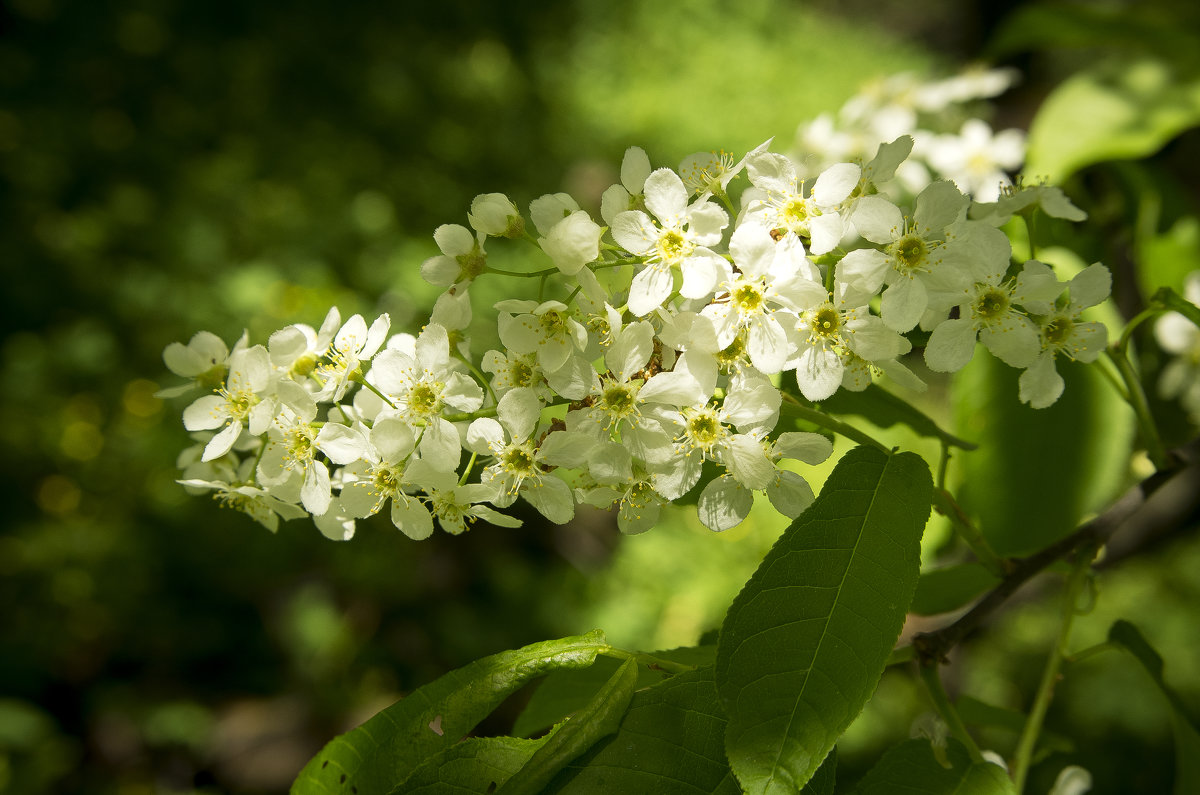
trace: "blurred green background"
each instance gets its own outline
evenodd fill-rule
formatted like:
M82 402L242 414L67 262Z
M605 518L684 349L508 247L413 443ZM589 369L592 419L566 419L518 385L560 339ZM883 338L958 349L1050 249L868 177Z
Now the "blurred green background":
M646 649L693 642L713 626L782 526L767 515L751 529L713 536L682 510L645 537L621 539L610 516L593 512L560 529L526 517L526 527L411 542L378 516L347 543L328 542L307 522L286 523L277 535L176 485L175 455L187 444L178 401L163 404L152 394L176 382L160 361L163 346L207 328L232 343L245 327L256 342L287 322L319 323L327 308L392 316L394 329L416 329L436 294L417 275L439 223L462 223L474 194L505 191L522 206L543 193L566 190L594 208L630 144L643 146L657 167L712 147L741 152L772 136L786 145L799 122L836 108L866 80L903 70L944 71L980 55L1016 4L817 2L468 2L356 4L161 0L5 0L0 6L0 225L5 278L0 319L0 438L6 505L0 544L0 793L280 792L324 741L433 677L487 653L601 626L615 643ZM1171 752L1164 709L1133 667L1096 665L1094 691L1118 685L1146 695L1139 702L1064 698L1051 719L1088 729L1073 760L1104 773L1131 764L1160 769L1145 791L1170 780ZM1200 696L1200 652L1194 639L1198 549L1193 543L1113 573L1122 606L1176 605L1171 619L1143 624L1168 659L1168 676L1186 695ZM1015 707L1032 691L1054 612L1033 606L1014 628L1000 628L972 686ZM907 672L893 672L842 750L848 781L927 708ZM1027 79L1000 107L1000 124L1026 124L1037 98L1084 54L1009 53ZM1170 577L1144 585L1171 557Z

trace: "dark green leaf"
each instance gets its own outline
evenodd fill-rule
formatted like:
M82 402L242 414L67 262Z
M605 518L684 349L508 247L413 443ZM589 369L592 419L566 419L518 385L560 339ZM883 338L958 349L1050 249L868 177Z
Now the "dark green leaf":
M928 740L914 739L905 742L889 750L858 784L854 795L1012 795L1016 790L1002 767L985 762L973 763L964 747L953 739L947 741L946 758L952 767L943 767L936 757Z
M589 703L561 725L546 742L539 747L521 769L498 788L497 795L537 795L561 769L603 737L615 733L628 707L638 680L638 669L634 659L625 659L618 669Z
M1189 795L1200 791L1200 734L1195 723L1188 715L1180 698L1164 679L1164 664L1162 658L1132 623L1122 620L1114 623L1109 632L1109 641L1125 648L1141 663L1166 698L1171 708L1171 720L1175 742L1176 772L1174 791L1175 795Z
M946 445L968 450L976 449L976 445L952 435L939 427L936 422L908 402L892 394L873 382L864 391L858 392L841 389L830 398L820 403L821 410L838 415L850 414L863 417L878 427L889 427L899 424L905 425L922 436L939 439Z
M294 795L356 792L360 795L389 792L430 757L458 742L506 697L531 679L560 668L576 668L591 665L599 651L607 647L602 631L597 630L585 635L543 642L483 658L443 676L369 719L361 726L332 740L301 772L291 788Z
M800 795L833 795L836 783L837 759L837 750L835 745L816 772L800 791Z
M1033 409L1018 400L1019 371L1002 363L980 346L970 364L957 374L954 391L957 425L979 441L983 453L957 458L958 502L1000 556L1018 556L1032 553L1071 533L1085 514L1106 504L1120 487L1125 476L1132 433L1132 413L1094 366L1058 359L1056 365L1066 384L1062 397L1047 409Z
M594 745L587 753L570 764L552 781L546 793L559 793L607 795L611 793L654 793L658 795L700 795L704 793L736 795L740 790L725 759L724 748L725 720L720 708L712 668L706 667L677 675L651 688L636 693L617 734Z
M944 567L923 572L920 577L910 611L918 615L927 616L940 614L958 609L968 604L1000 582L982 563L972 562Z
M1001 728L1018 736L1024 729L1028 718L1025 714L1016 710L999 707L964 695L956 699L955 706L964 723L973 726ZM1035 761L1054 753L1069 753L1075 751L1075 745L1070 739L1056 733L1044 729L1039 734L1037 750L1033 757Z
M522 712L514 723L513 735L528 737L546 729L582 708L616 671L619 661L613 658L598 658L592 666L582 669L561 670L550 674L540 683ZM649 653L653 657L687 665L699 666L713 664L716 649L715 644L710 646L687 647ZM668 674L644 664L638 668L637 688L645 688L661 682Z
M547 736L536 740L528 740L509 737L467 738L445 749L418 766L405 782L392 790L390 795L415 795L421 793L484 793L510 780L551 737Z
M860 711L875 688L899 634L918 580L920 539L931 508L932 482L925 460L911 453L892 455L862 445L848 452L837 465L814 504L787 529L731 606L721 632L716 665L717 681L729 723L726 733L726 754L744 789L752 793L795 793L812 777L840 735Z

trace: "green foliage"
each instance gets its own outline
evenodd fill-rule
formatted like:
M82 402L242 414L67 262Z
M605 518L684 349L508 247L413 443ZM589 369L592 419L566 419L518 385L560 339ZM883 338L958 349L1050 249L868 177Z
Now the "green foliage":
M906 426L921 436L938 439L945 445L968 450L975 450L977 446L944 430L934 420L907 401L889 392L875 383L871 383L864 391L839 390L830 398L821 402L821 409L837 415L849 414L859 416L882 428L889 428L898 424Z
M615 673L620 664L617 659L601 657L590 667L555 671L544 678L515 722L512 733L519 737L528 737L544 730L582 708ZM693 666L711 665L715 658L715 645L652 652L652 658ZM637 688L642 689L661 682L666 674L660 669L645 664L637 669Z
M1001 556L1029 554L1072 532L1086 511L1094 510L1108 500L1124 478L1127 467L1129 408L1093 368L1065 360L1058 365L1067 387L1058 402L1046 409L1033 409L1017 400L1019 373L980 349L971 363L959 373L955 398L958 427L988 451L987 455L961 455L957 471L961 484L957 498L964 509L976 518L978 527Z
M921 573L910 609L916 615L927 616L950 612L966 605L1000 582L999 578L990 572L984 565L977 562L970 562L929 570Z
M725 743L730 763L746 791L757 793L794 792L812 777L836 741L872 694L901 628L917 582L921 534L930 511L932 485L926 462L911 452L892 456L862 445L843 456L814 503L784 534L735 600L722 627L716 666L717 681L729 720Z
M547 793L575 793L652 792L664 795L697 795L701 793L736 793L740 790L725 758L724 747L725 719L720 706L712 666L675 676L651 688L637 692L617 734L597 744L586 754L567 766L547 789Z
M559 668L588 666L606 646L602 632L595 631L586 635L539 643L480 659L419 689L349 733L334 739L302 770L291 791L296 795L344 791L348 787L357 787L362 795L389 792L430 756L454 745L507 696L531 679Z
M1195 723L1188 715L1180 698L1164 679L1162 658L1133 624L1127 621L1118 621L1109 630L1109 640L1131 653L1145 669L1168 702L1171 709L1171 721L1175 742L1175 795L1184 795L1200 791L1200 732Z
M973 762L961 744L950 739L944 753L949 766L943 764L936 756L928 740L914 739L901 744L888 751L860 782L854 791L855 795L1002 795L1012 795L1016 792L1002 767L986 762Z
M1159 59L1147 57L1138 59L1119 59L1084 71L1070 77L1047 98L1030 129L1026 173L1057 184L1084 167L1108 160L1134 159L1152 154L1183 131L1200 124L1200 78L1177 74L1171 65Z

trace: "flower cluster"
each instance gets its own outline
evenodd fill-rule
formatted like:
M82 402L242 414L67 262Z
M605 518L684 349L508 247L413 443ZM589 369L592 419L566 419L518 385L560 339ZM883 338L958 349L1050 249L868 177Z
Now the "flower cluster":
M926 81L911 73L896 74L877 81L846 102L837 114L824 114L798 128L796 137L797 159L811 175L838 161L869 158L879 144L906 135L914 139L912 154L897 173L896 183L889 192L916 193L934 179L948 179L980 201L996 201L1003 185L1009 184L1008 173L1017 170L1024 159L1025 135L1021 130L1010 129L997 132L984 120L964 109L971 103L994 97L1009 88L1017 78L1016 70L976 68L945 79Z
M1078 219L1083 215L1056 188L1009 188L992 203L975 202L951 180L930 181L907 205L884 191L914 149L914 138L901 136L877 148L871 159L833 163L809 180L796 159L760 146L736 161L725 155L693 154L678 169L654 168L641 148L627 150L617 183L603 194L599 222L566 193L541 196L524 213L502 193L477 196L464 224L444 224L433 236L441 252L420 266L424 279L445 288L420 334L392 334L388 317L343 319L335 308L318 329L294 324L253 345L243 336L231 349L206 331L165 351L167 367L207 392L184 410L184 424L198 441L181 459L186 487L208 491L273 528L280 518L311 514L326 536L348 539L358 519L383 511L413 539L427 538L437 524L456 534L478 519L501 526L519 523L503 511L520 498L552 522L566 523L581 504L616 509L622 532L639 533L655 525L661 506L693 493L702 523L718 531L740 524L760 495L787 517L798 516L814 498L797 465L821 463L833 450L827 436L780 427L783 402L822 402L840 389L861 390L880 376L917 391L925 386L906 362L917 343L930 370L950 373L968 364L979 341L1002 361L1021 369L1020 398L1036 407L1051 405L1063 390L1055 358L1094 359L1105 346L1104 327L1079 316L1109 294L1110 274L1097 263L1064 283L1042 262L1015 263L1001 224L1036 207L1053 216ZM464 331L472 319L471 288L477 279L513 276L490 266L488 248L504 238L528 247L529 274L541 276L539 299L509 298L494 305L501 348L474 352Z

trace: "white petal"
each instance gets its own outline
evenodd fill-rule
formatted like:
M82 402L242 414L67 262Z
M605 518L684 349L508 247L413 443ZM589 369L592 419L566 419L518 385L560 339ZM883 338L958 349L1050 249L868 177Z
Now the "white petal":
M688 192L680 177L668 168L660 168L650 174L644 185L645 204L652 214L666 225L672 225L675 220L682 218L687 204Z
M444 418L435 418L425 429L421 438L419 447L421 458L436 469L447 472L451 472L457 469L461 453L460 438L454 425Z
M880 315L884 323L893 330L902 333L909 331L917 324L928 305L928 297L924 284L918 279L902 275L883 292L880 308Z
M817 433L801 432L785 432L780 434L775 443L775 449L782 457L795 459L811 465L820 464L829 458L833 451L833 443L826 437Z
M660 306L673 290L673 277L671 269L663 263L652 263L634 276L630 286L628 307L631 313L638 317L644 316Z
M812 197L820 207L831 207L840 203L846 199L858 184L861 174L861 168L857 164L849 163L838 163L828 168L820 174L813 186Z
M301 500L304 508L314 516L320 516L328 511L331 501L331 493L330 478L328 470L324 463L312 460L306 468L304 480L301 492Z
M928 233L941 234L948 225L961 218L968 205L969 201L953 183L945 180L931 183L917 196L914 214L916 230L924 236Z
M839 356L833 352L819 347L809 347L801 353L796 371L798 385L805 398L811 401L820 401L828 398L836 392L841 383L844 366Z
M460 224L445 224L438 227L434 233L434 239L442 253L449 257L456 257L470 253L476 245L476 237L470 230Z
M606 364L620 382L627 381L633 373L645 367L653 352L653 328L648 321L640 321L623 327L606 353L604 359Z
M815 498L811 487L803 477L796 473L788 470L779 470L777 478L765 488L767 496L771 503L780 513L789 518L794 519L801 515L812 503Z
M541 483L521 488L520 494L544 516L555 524L565 524L574 517L574 504L571 490L565 482L551 475L542 478Z
M1045 408L1053 404L1064 391L1064 381L1056 370L1054 358L1052 352L1043 352L1030 367L1021 374L1018 383L1020 400L1031 405L1035 409Z
M1040 350L1040 336L1036 326L1025 316L1015 316L1010 319L1011 324L1004 327L986 327L980 331L979 340L988 350L1010 366L1017 367L1027 367L1033 362Z
M367 457L368 446L366 438L359 429L333 423L328 423L319 430L314 442L315 446L328 457L335 465L344 466L350 464L359 459Z
M1094 263L1086 268L1074 277L1069 284L1071 304L1084 308L1097 305L1109 296L1111 290L1112 278L1109 269L1100 263Z
M720 258L715 255L699 253L684 260L681 267L683 277L680 293L683 297L691 299L700 299L709 296L716 286L723 262Z
M941 323L933 330L925 350L925 359L928 366L933 370L941 372L954 372L963 368L972 358L977 337L976 331L970 319L950 319Z
M661 233L647 214L638 210L631 210L618 213L611 223L611 231L614 239L621 247L634 254L644 253L653 248Z
M899 208L891 202L881 196L867 196L859 199L850 220L860 235L870 242L878 244L888 244L900 238L905 230L903 216Z
M890 261L884 253L875 249L865 248L851 251L839 261L836 267L836 280L851 283L864 292L873 293L879 291L889 267Z
M415 446L416 440L413 432L406 422L397 417L381 415L370 430L369 438L372 445L378 450L383 460L394 463L402 460L410 454Z
M586 434L574 431L556 431L549 434L539 447L537 458L548 465L572 468L578 468L587 463L595 445L595 440Z
M723 476L712 480L701 493L697 506L698 515L702 524L714 531L724 531L741 523L748 515L753 505L753 493L739 484L733 477Z
M220 427L229 419L225 398L215 394L201 396L185 409L183 415L183 422L185 429L189 431L210 430Z
M500 421L509 432L514 441L526 440L532 435L540 417L542 405L533 389L521 386L510 391L501 398L497 407L497 415Z
M762 317L750 328L748 350L752 364L761 372L768 375L780 372L789 355L788 340L783 328L773 317Z
M620 177L621 183L630 194L637 194L642 192L645 183L651 172L651 166L649 158L644 150L636 146L631 146L626 151L622 161Z
M730 439L728 448L723 460L732 476L746 488L757 490L764 489L775 478L775 467L766 455L762 443L753 437L743 434L735 434Z
M489 454L493 447L498 448L504 444L504 432L502 426L494 419L486 417L474 420L467 429L467 447L470 451L482 454Z
M204 449L201 461L206 462L219 458L229 452L242 431L241 423L231 423L210 440Z
M402 498L392 500L391 518L394 525L413 540L422 540L431 536L434 528L431 515L426 507L418 500L414 498L406 500Z

